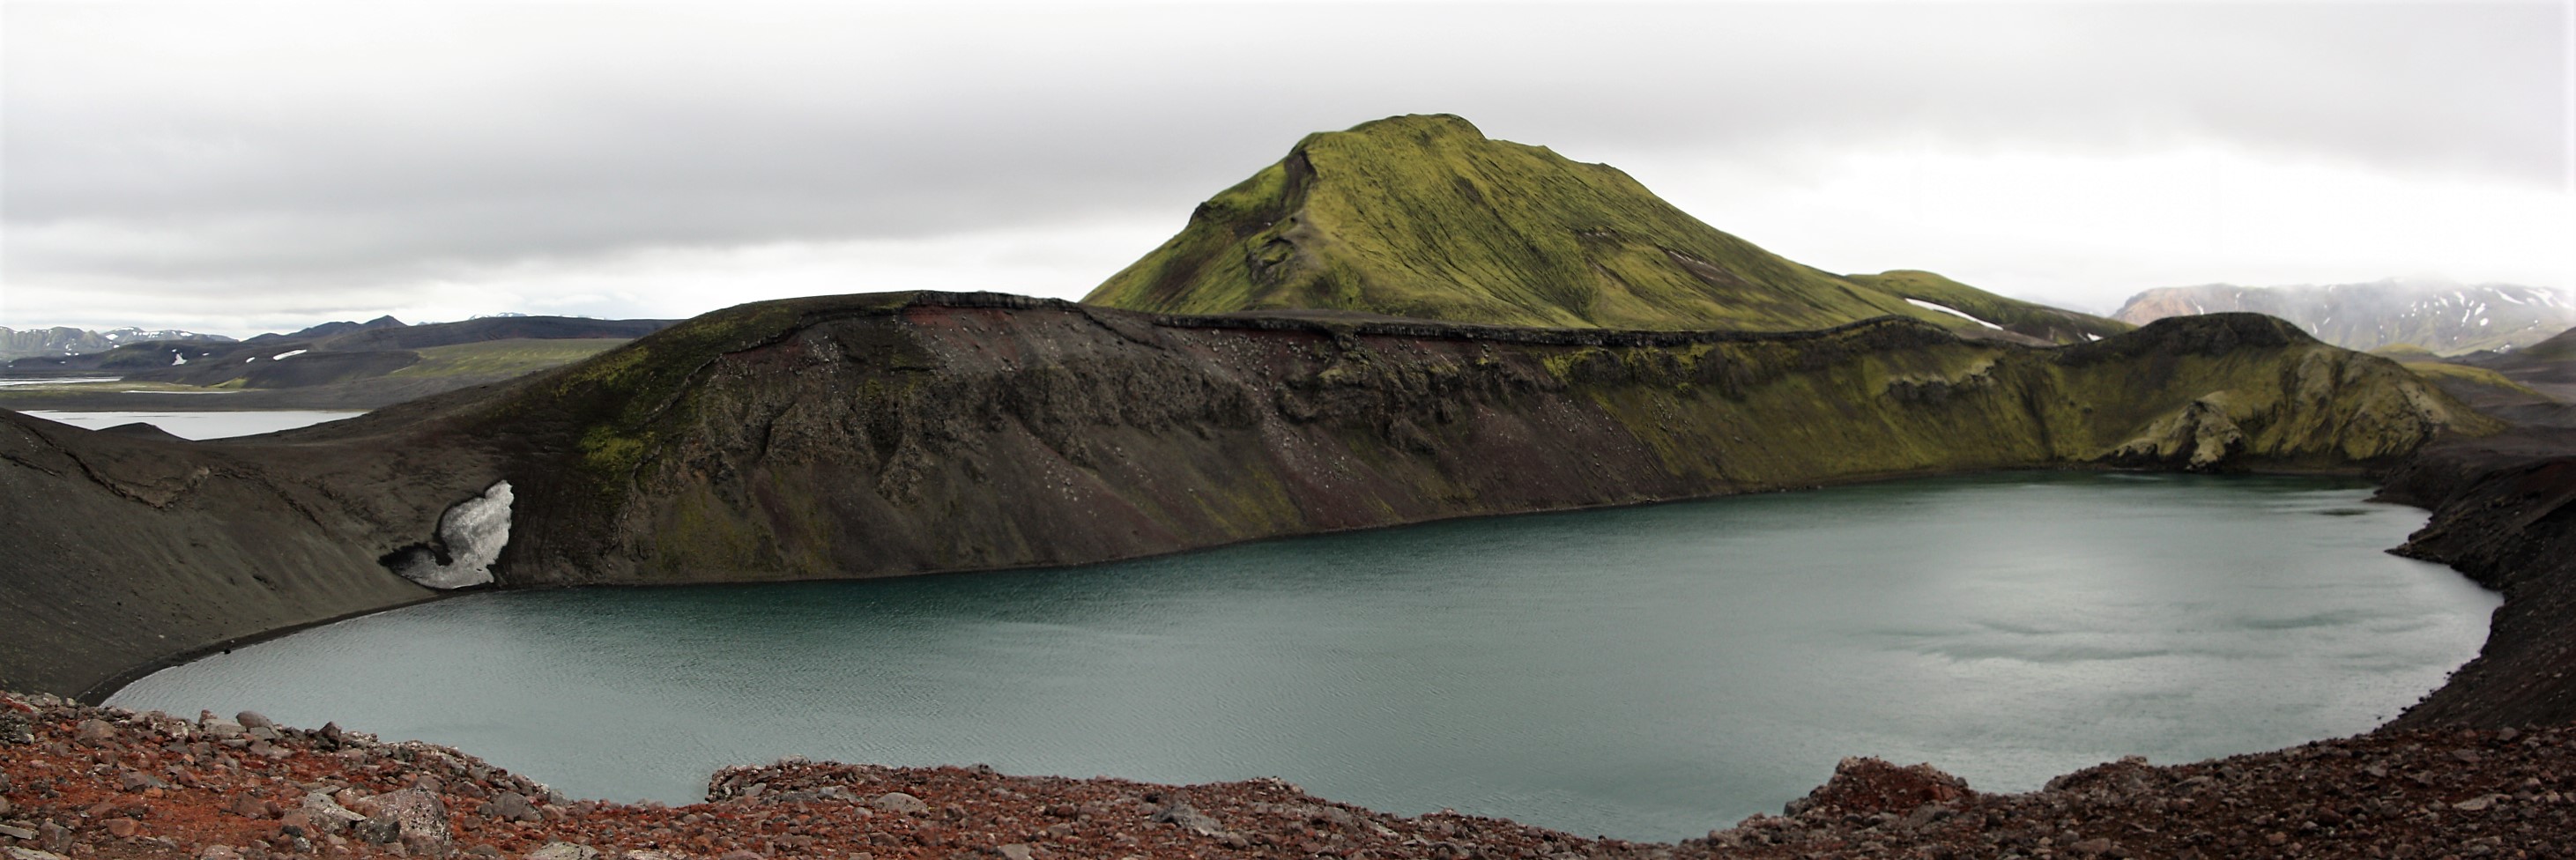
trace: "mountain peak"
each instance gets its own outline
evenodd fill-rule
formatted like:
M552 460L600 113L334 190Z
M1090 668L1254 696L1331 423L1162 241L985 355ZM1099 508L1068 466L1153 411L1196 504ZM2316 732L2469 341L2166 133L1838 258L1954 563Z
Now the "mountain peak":
M1139 310L1206 313L1265 309L1320 308L1461 321L1545 326L1813 328L1884 314L1914 315L1900 300L1858 294L1829 275L1790 263L1691 218L1616 169L1571 161L1539 147L1489 139L1462 117L1433 114L1392 117L1303 138L1285 158L1201 204L1181 234L1097 288L1085 301Z
M1455 136L1481 141L1487 139L1478 127L1464 118L1450 113L1395 115L1358 124L1342 132L1325 132L1317 134L1408 135L1416 137Z
M1542 147L1488 138L1470 122L1450 113L1394 116L1304 137L1282 159L1201 203L1182 232L1096 288L1084 302L1167 314L1312 309L1503 325L1645 329L1812 330L1879 316L1907 316L1983 337L1993 319L1926 309L1897 290L1849 279L1784 259L1682 212L1615 167L1570 160ZM1914 297L1957 309L1959 301L2055 316L2041 330L2108 334L2126 327L2007 299L1947 281L1943 297ZM2021 337L2057 339L1994 319Z

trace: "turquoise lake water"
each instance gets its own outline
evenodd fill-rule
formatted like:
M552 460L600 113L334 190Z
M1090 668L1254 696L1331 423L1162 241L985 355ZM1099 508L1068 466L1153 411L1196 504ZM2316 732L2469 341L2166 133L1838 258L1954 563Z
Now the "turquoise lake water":
M1664 840L1698 835L1805 794L1846 754L1930 762L1986 790L2027 790L2056 774L2132 753L2176 763L2369 730L2415 700L2476 652L2498 599L2444 568L2384 554L2426 519L2417 509L2366 503L2367 486L2333 479L2025 473L1922 480L1632 508L1475 520L1245 545L1151 560L1074 568L833 583L481 593L322 627L157 673L118 693L113 704L188 714L254 709L292 725L343 727L458 746L578 797L695 801L714 767L791 756L896 764L989 763L1006 772L1193 782L1277 775L1325 797L1410 815L1447 807L1583 833Z

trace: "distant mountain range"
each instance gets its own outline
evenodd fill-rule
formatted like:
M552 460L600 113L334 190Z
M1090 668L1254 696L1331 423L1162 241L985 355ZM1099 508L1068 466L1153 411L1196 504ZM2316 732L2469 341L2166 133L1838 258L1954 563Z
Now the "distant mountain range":
M54 327L17 330L0 325L0 362L35 356L64 356L103 352L125 344L153 341L217 344L235 342L230 337L177 330L150 330L128 327L99 331L67 327Z
M2436 281L2390 279L2377 282L2315 286L2249 287L2226 284L2151 289L2133 296L2113 317L2140 326L2164 317L2234 311L2261 313L2289 320L2320 339L2347 348L2366 351L2394 345L2413 345L2444 355L2529 346L2576 326L2576 301L2552 289L2505 284L2465 285Z
M134 340L97 353L28 356L8 362L7 370L30 375L89 373L116 375L124 382L199 389L236 395L216 401L191 399L185 404L195 408L367 408L522 375L579 360L665 327L672 321L525 316L482 317L458 322L411 325L386 315L366 322L331 322L284 334L265 334L240 341ZM13 408L109 408L152 395L121 389L95 391L15 391L0 403ZM154 402L177 404L165 396Z
M244 342L255 344L290 339L304 339L323 338L355 331L390 328L407 328L408 324L390 315L385 315L363 323L344 321L326 322L288 334L268 333L253 337Z

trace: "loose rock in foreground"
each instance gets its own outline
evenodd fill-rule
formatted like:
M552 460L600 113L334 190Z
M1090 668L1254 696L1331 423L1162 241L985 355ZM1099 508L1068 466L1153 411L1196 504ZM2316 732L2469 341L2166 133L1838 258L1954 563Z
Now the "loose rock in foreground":
M0 696L0 711L27 727L23 738L0 740L0 860L281 860L285 858L435 857L462 860L620 860L1202 858L2024 858L2449 857L2552 858L2576 856L2576 728L2387 731L2267 753L2168 767L2132 758L2065 775L2037 793L1985 794L1931 767L1848 758L1826 783L1784 809L1672 845L1584 837L1450 811L1406 818L1322 800L1278 779L1178 787L1105 779L1005 776L983 767L904 768L791 761L721 770L710 779L708 802L679 807L575 801L455 750L421 743L384 743L362 733L257 725L272 738L253 738L241 722L86 707L47 697Z

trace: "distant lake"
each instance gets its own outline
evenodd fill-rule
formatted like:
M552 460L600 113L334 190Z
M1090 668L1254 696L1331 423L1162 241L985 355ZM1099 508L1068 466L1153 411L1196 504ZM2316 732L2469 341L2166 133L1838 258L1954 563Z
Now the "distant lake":
M0 378L0 388L23 387L47 387L120 381L118 377L34 377L32 378Z
M2367 487L2334 479L2020 473L1912 481L1631 508L1476 520L1251 544L1158 559L1078 568L831 583L487 593L398 610L296 634L155 674L118 693L113 704L188 714L254 709L293 725L344 727L456 745L578 797L695 802L714 767L790 756L895 764L989 763L1006 772L1189 782L1279 776L1325 797L1410 815L1446 807L1577 832L1659 840L1695 836L1805 794L1847 754L1935 764L1986 790L2031 790L2050 776L2133 753L2169 764L2371 730L2476 653L2497 598L2444 568L2382 553L2427 519L2420 510L2366 503Z
M94 430L140 422L150 423L176 436L195 440L264 434L362 415L363 411L264 410L258 411L71 411L28 410L24 414ZM198 396L190 394L175 394L171 396Z

